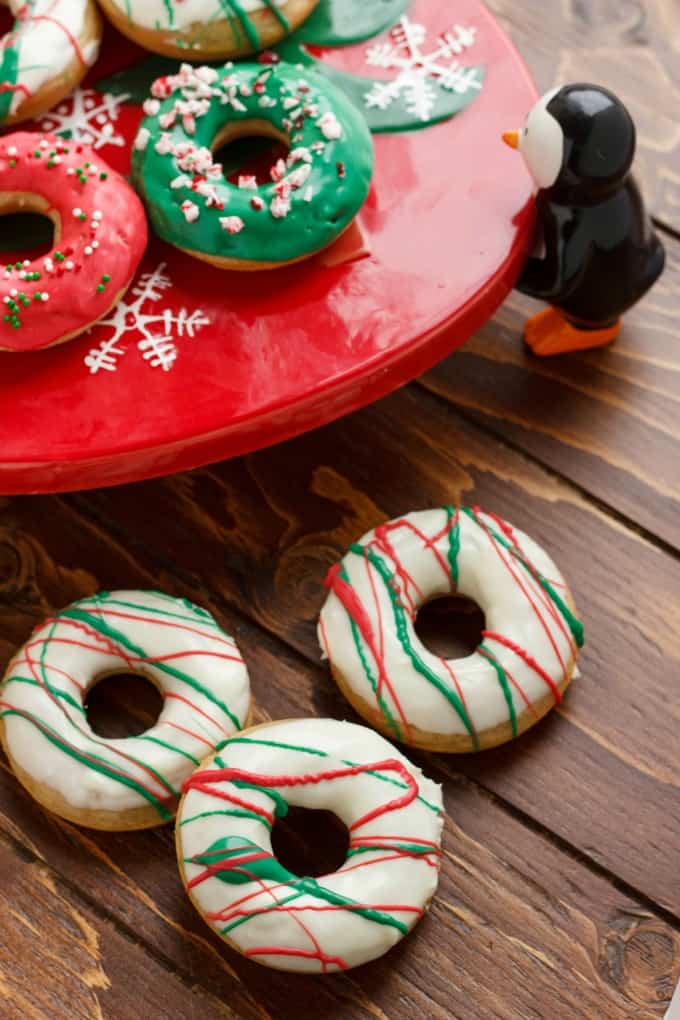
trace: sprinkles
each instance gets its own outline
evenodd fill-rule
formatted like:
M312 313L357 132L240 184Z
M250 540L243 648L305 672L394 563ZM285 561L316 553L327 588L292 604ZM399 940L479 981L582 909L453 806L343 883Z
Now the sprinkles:
M152 225L164 240L226 268L239 268L240 262L273 266L304 258L328 246L347 227L366 199L373 168L372 140L362 116L336 87L315 73L280 62L276 64L227 64L220 69L182 64L177 73L156 79L144 107L146 117L139 129L133 151L133 181L145 198ZM214 154L216 138L223 143L248 134L249 121L270 123L273 137L289 140L289 151L277 157L269 168L269 180L246 167L229 178ZM263 131L253 122L253 135Z

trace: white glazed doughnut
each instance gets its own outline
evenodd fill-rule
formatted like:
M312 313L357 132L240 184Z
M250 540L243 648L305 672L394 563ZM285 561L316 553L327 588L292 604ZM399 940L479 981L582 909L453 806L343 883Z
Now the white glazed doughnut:
M9 9L16 19L13 29L2 38L0 72L0 124L7 125L36 117L57 103L79 83L97 59L102 33L102 22L93 0L9 0Z
M364 718L387 735L414 746L459 753L497 745L528 729L560 700L575 671L577 651L583 642L583 628L576 616L571 593L556 566L542 547L495 515L472 509L445 508L414 513L382 525L362 538L327 575L330 593L319 618L319 640L340 688ZM453 594L463 595L476 602L486 616L482 642L474 654L456 661L442 659L425 648L413 628L418 612L428 601Z
M352 723L310 718L275 722L256 727L232 739L187 782L178 815L177 848L182 878L199 913L232 947L248 957L273 968L307 973L326 973L350 968L380 957L410 931L428 907L437 887L443 819L441 789L377 733ZM285 815L289 806L331 811L349 828L350 847L345 864L335 872L318 879L300 878L285 869L274 856L270 835L274 819Z
M41 626L10 662L0 694L4 746L17 777L39 802L62 817L95 828L114 830L145 828L171 820L177 806L182 783L222 740L239 730L247 720L250 705L249 676L236 645L221 629L210 614L186 601L155 592L118 592L98 594L75 603ZM163 696L164 706L156 724L140 736L111 740L98 737L90 727L84 709L85 696L100 678L118 673L137 673L151 680Z

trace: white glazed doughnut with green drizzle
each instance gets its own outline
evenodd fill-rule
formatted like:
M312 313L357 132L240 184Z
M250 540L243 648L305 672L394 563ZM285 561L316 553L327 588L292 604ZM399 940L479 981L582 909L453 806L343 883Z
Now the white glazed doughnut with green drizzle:
M248 270L279 267L306 258L330 245L352 222L367 198L374 166L373 143L363 116L342 93L316 72L286 64L247 63L216 69L183 64L178 74L155 81L134 146L132 180L144 200L155 232L165 241L220 268ZM231 140L256 135L268 135L288 145L288 155L271 166L269 182L260 184L254 176L241 175L235 184L226 179L220 164L214 162L212 151Z
M559 702L575 673L577 653L583 642L583 627L576 615L570 590L554 562L537 543L496 515L473 508L444 508L412 513L379 526L357 542L327 576L329 595L321 613L318 631L322 650L342 691L365 719L389 736L414 746L440 751L465 752L499 745L528 729ZM481 643L471 655L454 661L439 657L425 646L414 629L418 612L428 601L458 594L476 602L486 617Z
M101 21L93 0L9 0L9 9L16 19L12 29L2 38L0 70L0 123L8 125L36 117L58 102L74 88L97 59L101 38Z
M100 0L101 5L117 28L144 48L172 57L196 59L231 59L271 47L297 28L313 11L320 0Z
M412 930L428 908L437 887L440 864L443 809L441 789L380 735L360 725L328 719L309 718L271 722L251 729L230 740L186 782L176 830L178 859L183 882L199 914L226 942L248 958L275 969L318 974L347 970L382 956ZM294 874L275 856L271 833L277 819L285 818L290 807L332 812L349 830L349 850L341 867L316 879Z
M94 595L75 603L42 624L10 662L0 693L3 744L16 776L39 802L60 816L90 827L114 831L147 828L173 819L183 782L221 742L245 726L250 712L250 690L247 670L234 640L224 633L210 614L187 601L155 592L124 591ZM103 676L137 673L151 681L163 696L163 708L155 725L141 735L120 739L105 739L96 735L88 722L84 704L88 693Z

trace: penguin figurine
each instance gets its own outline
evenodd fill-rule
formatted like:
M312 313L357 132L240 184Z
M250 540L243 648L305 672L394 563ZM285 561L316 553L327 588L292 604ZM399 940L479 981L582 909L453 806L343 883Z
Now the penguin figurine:
M630 172L635 152L636 132L634 123L624 104L608 90L591 84L573 84L550 91L532 108L522 130L504 133L503 140L521 153L538 187L536 201L539 224L543 231L545 253L543 258L530 258L517 286L520 291L552 305L525 324L525 340L535 354L545 356L606 345L618 337L621 316L641 299L662 273L666 254L645 210L639 190Z

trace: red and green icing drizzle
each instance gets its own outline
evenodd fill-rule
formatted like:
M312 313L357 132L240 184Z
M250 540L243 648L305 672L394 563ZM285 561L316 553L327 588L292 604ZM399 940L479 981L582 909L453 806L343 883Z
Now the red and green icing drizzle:
M395 928L402 935L408 934L411 926L394 915L400 913L422 915L424 908L410 904L364 904L336 892L313 878L297 876L284 867L270 850L243 836L226 836L215 841L203 851L184 860L202 869L186 883L190 890L213 878L231 886L256 884L256 890L248 892L219 911L207 913L205 919L219 926L220 935L226 936L242 925L263 914L284 913L290 916L310 942L310 948L278 945L255 946L244 950L246 956L293 956L318 960L324 973L331 964L344 971L349 965L340 957L326 954L300 915L306 912L346 911L356 914L371 922ZM420 859L429 867L438 868L441 851L437 843L412 836L372 835L358 832L372 821L407 807L418 799L436 814L441 810L422 798L415 778L401 761L394 759L362 764L343 762L341 767L298 775L263 775L227 766L219 754L213 762L217 767L196 772L183 786L184 793L195 790L230 806L219 810L204 811L182 821L181 826L217 814L233 817L247 817L260 823L270 832L276 818L286 817L289 804L278 790L325 783L360 775L369 775L399 788L400 792L359 818L349 827L350 843L347 859L360 858L342 867L342 873L405 858ZM237 742L294 751L325 758L328 754L318 749L247 737L229 739L227 746ZM272 801L273 809L269 811L249 800L242 792L250 789L266 794ZM265 892L273 901L262 905L254 904ZM305 896L313 898L317 903L300 905L296 901ZM379 855L365 860L359 859L368 852Z
M452 593L458 592L461 537L461 515L465 515L482 529L516 584L520 587L547 636L567 680L568 669L551 629L551 624L567 639L572 659L583 644L583 626L551 581L539 572L522 551L510 526L494 514L484 514L477 508L454 508L445 506L446 522L441 532L429 538L411 519L403 518L377 526L370 543L350 545L349 553L364 559L373 592L375 597L375 576L382 583L389 597L396 634L405 654L425 681L436 687L458 714L475 750L479 749L479 740L451 663L444 659L439 660L451 679L450 684L422 658L412 625L425 597L400 561L391 539L400 529L409 529L422 543L424 552L433 555L449 581ZM383 652L384 637L382 618L377 630L353 586L343 562L330 568L325 584L340 601L348 615L353 641L367 679L388 725L398 740L409 739L410 727L387 669ZM484 630L483 640L477 650L491 665L496 674L506 702L513 737L518 734L517 715L512 690L516 690L528 710L532 711L532 704L511 672L499 662L488 642L499 644L510 650L544 681L558 704L562 696L557 684L531 654L503 635ZM444 537L447 541L445 557L439 549ZM394 709L387 703L386 693L390 696ZM527 579L535 583L533 593Z
M20 80L23 69L20 60L22 45L37 24L48 22L56 27L67 40L72 54L85 72L88 65L78 40L65 23L56 16L59 4L54 2L47 13L34 13L41 8L38 0L15 0L9 5L16 14L16 20L11 31L4 36L0 44L0 123L5 122L10 115L14 97L19 93L23 97L22 102L32 97L32 92L25 83ZM49 58L49 54L37 52L33 54L29 51L26 55L27 64L26 69L34 62L33 57L38 58L42 61ZM55 66L53 77L64 68ZM82 0L83 10L86 5L86 0Z
M240 664L242 660L233 641L223 633L210 614L185 600L176 599L158 592L147 593L168 603L168 609L120 599L107 591L74 604L44 624L13 661L13 672L4 683L0 703L0 718L18 716L32 724L47 741L75 761L129 788L154 807L163 821L172 820L178 803L180 793L151 765L136 755L97 737L88 726L82 701L87 688L79 678L60 669L49 662L50 650L57 644L66 644L85 651L99 651L117 658L126 672L137 673L149 665L187 685L187 695L166 691L163 698L176 698L187 706L188 723L192 714L210 721L224 739L230 735L221 721L191 701L191 692L200 694L225 715L237 731L242 728L239 720L226 703L196 677L180 669L175 663L185 657L205 655ZM120 628L124 621L166 627L183 635L203 635L207 630L211 640L223 647L223 651L194 649L188 644L162 657L149 655ZM15 682L37 686L58 709L63 720L63 730L54 728L38 715L12 703L10 689ZM174 752L198 766L202 760L169 740L148 733L128 740L130 748L139 741L152 743ZM213 752L220 741L212 744L204 735L167 720L168 729L180 730L204 745L201 759ZM50 680L50 673L71 683L80 694L80 701ZM84 738L90 746L86 751L77 737ZM136 768L144 778L134 774Z

